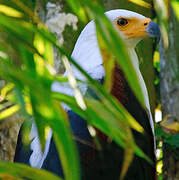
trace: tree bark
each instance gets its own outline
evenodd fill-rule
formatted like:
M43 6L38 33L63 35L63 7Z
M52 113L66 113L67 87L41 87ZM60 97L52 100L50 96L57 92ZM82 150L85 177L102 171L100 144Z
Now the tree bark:
M19 131L20 125L22 122L22 117L17 113L3 121L0 125L0 160L6 161L10 161L12 162L14 158L15 149L16 145L17 137Z
M174 124L179 123L179 56L178 52L179 46L179 39L178 35L179 29L179 24L175 15L172 8L170 6L169 9L169 14L170 14L168 22L168 29L169 27L168 35L169 45L167 49L165 48L164 47L163 43L160 44L160 86L161 100L163 117L165 124L165 128L169 129L167 130L171 132L175 131L171 128L173 123ZM169 144L165 143L164 142L163 149L163 179L166 180L178 180L179 178L179 157L176 156L176 153L179 149L173 147L173 149Z
M9 161L13 161L14 154L14 150L16 146L16 142L17 136L19 129L21 118L18 113L17 113L3 121L0 122L0 160ZM5 81L1 80L0 81L0 89L5 85Z

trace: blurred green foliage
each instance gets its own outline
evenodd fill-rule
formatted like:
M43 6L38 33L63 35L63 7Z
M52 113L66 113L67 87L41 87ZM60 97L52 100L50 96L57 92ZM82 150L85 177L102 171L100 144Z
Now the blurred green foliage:
M66 113L61 106L60 102L65 103L75 112L88 121L88 123L104 132L123 148L128 147L133 150L131 154L126 150L126 154L122 176L124 176L131 161L134 153L150 161L140 149L136 145L131 133L131 128L143 133L142 128L124 108L109 94L108 89L92 79L70 56L71 48L62 48L58 43L56 38L39 19L36 12L39 3L45 8L47 1L29 0L30 1L20 0L14 0L10 1L0 0L0 11L0 77L6 80L7 84L1 91L0 98L1 105L0 119L3 119L15 112L20 111L26 119L25 124L26 133L29 134L32 116L36 123L42 147L44 150L45 140L45 131L50 127L53 131L56 143L64 171L65 179L72 180L80 179L80 170L78 157L75 145ZM116 57L115 61L120 64L131 86L142 104L143 104L143 99L140 86L123 43L118 36L108 20L104 15L104 8L100 5L98 1L80 0L67 0L66 2L73 12L79 17L82 28L90 19L95 19L100 44L112 56ZM51 84L56 80L60 82L65 80L59 75L54 74L51 70L54 69L53 48L55 46L60 55L64 56L84 74L88 81L84 82L94 90L96 94L100 97L101 101L97 101L88 97L83 98L86 108L82 110L78 104L78 99L59 93L55 93L51 91ZM28 177L32 173L31 179L61 179L43 170L39 170L22 165L2 162L0 162L0 177L7 174L21 178ZM166 136L161 129L156 128L157 140L159 142L165 138L165 142L178 147L178 136ZM146 9L145 14L152 14L150 9ZM128 66L121 61L125 58L128 62ZM122 7L126 6L126 2L120 1ZM6 12L7 7L11 7L10 13ZM110 81L110 72L106 78ZM158 71L158 65L156 61L155 66ZM151 52L153 52L153 47L151 46ZM133 9L134 4L130 3ZM140 7L135 6L136 10ZM108 87L110 83L106 83ZM110 123L107 119L111 119Z
M125 109L107 92L103 88L99 83L95 81L71 58L69 53L64 51L58 44L55 36L49 32L32 10L36 11L36 5L34 1L26 5L21 1L12 1L11 4L3 0L1 8L5 8L9 7L13 8L14 14L9 14L1 10L0 19L1 36L2 36L0 49L2 53L0 64L0 76L8 82L13 83L13 86L4 96L1 90L2 102L2 106L4 101L10 101L12 105L7 109L4 107L1 112L1 117L5 114L10 115L19 110L24 114L28 122L32 116L35 121L43 150L45 145L46 129L51 128L52 130L62 163L65 176L66 179L80 179L80 171L78 158L73 140L66 113L63 110L59 102L64 102L71 107L74 111L82 116L92 125L104 132L118 143L122 147L128 146L131 151L130 155L126 152L126 158L123 168L122 175L123 177L133 157L133 151L140 156L148 159L142 151L136 146L131 133L131 127L141 132L144 130L141 127ZM76 66L87 78L89 82L84 82L93 88L101 99L101 102L89 99L84 99L86 104L86 109L81 109L74 98L59 93L57 98L51 90L51 85L55 79L60 81L52 71L54 63L52 47L56 47L61 55L66 56L70 62ZM97 28L104 38L106 35L104 31L107 27L110 33L103 45L109 48L116 57L126 73L126 75L135 89L136 94L143 104L143 98L140 93L141 89L132 66L122 42L109 22L109 21L104 15L104 10L98 5L89 1L67 1L81 19L86 23L87 17L96 18ZM17 170L16 165L11 165L12 171L22 177L23 175ZM127 60L130 67L123 65L120 60L124 58ZM30 129L30 123L24 123L27 126L23 129ZM129 136L132 141L127 141ZM111 118L111 121L106 121ZM2 174L5 171L0 171ZM103 24L103 30L101 27ZM119 51L119 45L121 50Z
M24 114L28 122L32 116L36 123L42 147L44 150L45 140L45 131L50 127L53 131L55 137L55 141L60 155L66 179L80 179L80 171L78 157L66 114L61 107L59 102L64 102L71 107L74 111L82 116L92 125L104 132L121 146L125 148L127 146L125 160L122 172L122 177L124 176L131 161L134 153L150 161L136 145L131 133L131 127L140 132L144 131L141 127L133 118L99 83L95 81L71 58L69 53L64 51L58 44L55 36L49 32L47 28L42 24L38 17L34 14L38 1L30 1L26 4L22 1L1 1L0 28L2 37L0 47L2 54L0 64L0 74L2 78L14 85L4 94L2 89L1 93L2 101L2 107L7 100L12 104L8 109L4 106L1 112L1 117L5 117L19 110ZM108 20L104 15L104 9L95 1L76 1L68 0L69 5L85 24L89 17L96 20L97 30L105 41L100 44L111 51L116 57L117 61L121 66L124 71L129 82L142 104L143 104L143 99L139 83L123 44ZM71 63L75 65L88 79L88 85L93 88L101 99L101 102L90 99L84 99L86 106L85 110L80 109L75 98L59 93L55 93L51 91L51 85L55 79L61 81L51 71L54 63L52 47L56 47L61 55L65 55ZM2 162L1 174L7 173L21 177L25 176L21 172L17 170L18 165L5 163ZM48 175L45 171L35 170L39 173L42 173L41 179ZM15 12L10 14L6 12L7 7L12 7L8 10ZM128 66L121 61L124 57L128 62ZM11 166L11 172L6 168L2 168L6 166ZM27 129L31 128L29 123L25 123ZM27 167L21 165L21 167L28 171ZM129 157L128 149L132 150ZM37 179L35 175L32 179ZM107 119L111 119L110 123ZM109 39L104 38L109 36ZM128 140L130 136L130 142Z

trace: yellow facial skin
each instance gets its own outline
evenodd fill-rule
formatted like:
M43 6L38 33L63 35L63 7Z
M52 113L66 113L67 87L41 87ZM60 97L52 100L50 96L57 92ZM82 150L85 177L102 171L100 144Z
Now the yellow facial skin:
M120 31L124 33L124 35L126 35L129 39L134 38L135 38L142 37L140 38L148 37L148 35L146 31L145 31L149 24L151 20L150 18L146 18L142 20L143 19L134 18L130 18L118 17L115 22L115 24L119 30ZM123 19L127 21L127 24L123 25L121 25L117 22L121 19Z

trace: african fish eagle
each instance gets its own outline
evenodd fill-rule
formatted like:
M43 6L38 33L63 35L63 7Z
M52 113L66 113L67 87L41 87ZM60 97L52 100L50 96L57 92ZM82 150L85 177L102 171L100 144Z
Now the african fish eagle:
M155 163L155 155L154 148L155 144L154 140L153 123L146 86L140 71L138 58L134 48L139 41L145 37L158 37L160 33L158 25L149 18L147 18L140 14L131 11L120 9L112 10L105 13L126 45L130 57L135 70L138 76L142 88L142 92L145 98L145 109L141 106L134 94L125 78L123 72L118 65L115 66L113 72L113 82L111 92L124 106L128 111L143 127L146 133L143 135L135 131L133 133L136 143L151 160ZM124 154L123 149L118 146L113 142L109 142L104 138L99 138L102 148L100 152L92 147L77 141L77 146L79 153L82 172L82 179L98 179L115 180L119 179ZM22 143L21 130L19 134L14 161L24 163L34 167L46 169L63 177L63 172L56 148L55 144L54 144L52 132L49 133L44 152L41 151L36 128L34 124L32 126L31 133L33 140L30 145L29 149L25 151ZM72 52L72 56L81 67L92 77L102 83L105 75L102 56L98 44L94 21L90 21L86 26L81 33ZM137 156L135 156L129 168L125 180L151 180L155 179L155 164L151 165L143 159ZM83 119L69 108L65 106L74 135L83 140L92 143L94 141L89 132L86 121ZM74 96L73 89L67 86L54 82L52 86L52 90ZM72 65L72 70L75 77L82 80L85 80L84 76ZM84 95L88 91L88 87L86 85L82 85L79 87ZM100 134L99 132L99 136L104 136Z

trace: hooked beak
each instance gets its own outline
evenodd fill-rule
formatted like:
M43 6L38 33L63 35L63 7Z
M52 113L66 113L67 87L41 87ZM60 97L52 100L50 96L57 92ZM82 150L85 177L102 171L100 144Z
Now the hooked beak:
M150 22L146 29L145 30L147 34L149 37L153 37L157 38L158 42L160 38L160 30L158 24L154 23L156 22L151 21Z

